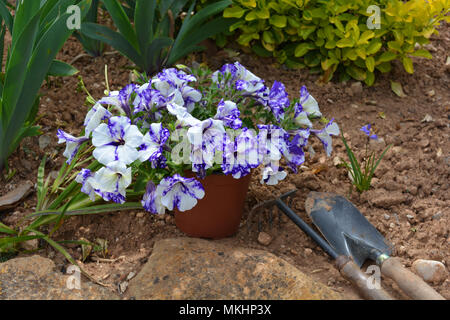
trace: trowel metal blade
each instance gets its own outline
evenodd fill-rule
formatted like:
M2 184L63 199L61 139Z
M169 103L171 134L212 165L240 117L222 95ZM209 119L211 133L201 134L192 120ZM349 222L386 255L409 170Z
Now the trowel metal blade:
M308 214L327 241L332 245L339 254L347 256L351 256L359 267L369 258L373 260L381 253L391 254L392 245L388 243L378 231L361 213L353 204L343 197L339 195L331 193L326 193L312 192L308 195L306 209Z

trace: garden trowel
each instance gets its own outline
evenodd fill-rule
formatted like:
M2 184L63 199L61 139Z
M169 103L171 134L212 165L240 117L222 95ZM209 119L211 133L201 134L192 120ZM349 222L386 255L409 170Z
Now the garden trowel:
M393 298L381 287L374 287L369 285L370 281L369 277L356 265L351 257L339 254L312 228L299 217L283 200L294 193L298 190L293 190L275 199L266 202L262 205L275 205L294 222L297 226L314 240L328 255L335 260L335 263L339 271L343 276L357 287L364 297L374 300L392 300Z
M360 268L367 259L374 260L381 269L381 273L394 280L403 291L409 296L414 299L427 300L444 300L443 297L416 275L403 267L398 258L390 257L392 251L392 247L377 230L361 213L353 204L343 197L332 193L327 193L311 192L307 198L305 206L306 211L329 244L333 247L338 254L351 257Z

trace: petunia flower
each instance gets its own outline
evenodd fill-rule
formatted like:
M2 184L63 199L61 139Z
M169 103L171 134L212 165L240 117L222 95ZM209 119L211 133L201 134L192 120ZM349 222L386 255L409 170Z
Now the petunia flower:
M230 174L236 179L240 179L250 173L252 168L256 168L259 164L258 158L258 148L256 136L248 128L244 128L242 132L235 139L233 143L228 135L225 135L223 153L222 172L227 175Z
M126 164L130 164L140 157L137 148L142 145L143 137L137 126L133 125L132 126L129 118L121 116L117 116L109 119L108 124L103 123L94 130L92 137L92 144L96 147L92 155L102 164L107 165L114 161L120 161Z
M112 114L100 104L96 103L87 114L84 121L85 131L85 137L89 138L92 131L96 129L100 124L102 121L107 120L112 116Z
M258 151L260 158L260 163L267 164L281 159L285 136L287 134L285 130L275 125L258 125L259 131L257 139L258 139Z
M213 73L211 78L213 82L217 84L219 88L230 87L234 87L236 90L241 91L249 95L254 95L263 92L267 89L264 84L264 80L258 77L248 70L238 62L233 63L235 64L228 64L224 65L221 69Z
M99 104L111 105L117 108L121 112L122 112L130 118L132 114L130 104L130 99L133 94L137 88L137 85L133 84L129 84L123 88L119 91L114 91L110 92L109 96L105 97L98 101Z
M276 185L280 182L278 181L284 180L287 175L287 173L280 167L268 165L263 169L262 178L260 182L262 184L272 185Z
M327 156L330 156L332 151L332 140L331 136L333 135L335 136L339 135L339 129L338 124L334 122L333 118L326 126L326 127L321 130L311 130L311 132L315 134L321 141L324 146Z
M202 199L205 194L204 188L200 182L194 178L185 178L176 173L174 176L165 178L160 182L157 189L159 189L161 193L161 203L169 210L176 208L181 212L189 210L193 208L197 204L197 200Z
M202 97L201 92L189 86L184 86L180 88L180 90L181 94L184 101L184 108L185 106L188 112L192 112L195 107L195 103L200 102L200 101Z
M282 120L284 116L285 110L289 106L290 102L289 103L288 95L282 82L275 81L269 93L268 100L268 105L272 111L278 121Z
M372 134L371 131L371 124L368 124L364 126L359 130L362 131L371 139L377 140L378 138L379 137L375 134Z
M314 118L323 116L322 115L322 113L321 113L317 102L309 93L306 87L307 86L302 86L302 87L300 91L300 106L301 104L303 110L310 116L314 117Z
M70 164L78 152L79 149L82 143L88 140L88 138L84 137L75 137L67 133L60 129L58 129L57 134L58 139L59 137L58 143L66 143L66 148L63 154L67 159L66 163Z
M119 161L115 161L110 163L105 167L103 167L95 173L94 179L88 180L91 186L99 196L100 196L106 201L113 201L121 204L125 202L126 193L126 189L131 183L132 179L131 172L131 168L127 168L125 164Z
M304 112L302 105L298 103L296 103L295 106L294 122L301 127L312 128L313 125L311 121L308 116L308 114L305 110Z
M80 173L76 176L75 181L81 184L82 184L81 191L82 192L88 195L91 201L95 201L96 195L94 188L91 184L91 183L95 177L95 173L91 172L91 170L87 169L82 169Z
M186 108L175 103L169 103L167 106L167 111L168 109L169 113L176 116L178 121L181 126L192 126L200 124L201 122L200 120L194 117L188 112Z
M166 208L162 205L161 200L162 193L161 192L161 187L157 188L153 182L154 181L149 181L146 186L146 191L141 202L144 209L149 212L155 214L164 214Z
M169 98L164 97L158 90L151 89L148 85L145 89L141 90L141 89L137 90L137 94L136 98L133 103L135 107L134 108L134 113L143 112L141 111L152 112L157 112L165 106ZM154 118L159 118L161 114L157 114L159 115Z
M170 133L168 129L162 127L162 123L152 123L150 126L149 131L143 138L142 143L140 147L139 154L139 159L143 162L149 160L152 164L153 168L165 166L166 160L163 154L163 147L170 135Z
M217 112L214 118L218 120L223 120L224 125L236 130L242 128L242 122L239 118L240 116L240 112L237 106L234 102L227 100L226 102L222 99L218 105Z
M186 74L184 71L178 70L175 68L169 68L165 69L159 73L151 80L151 84L165 96L169 96L174 90L182 87L190 82L194 82L198 80L194 77L196 76Z
M192 163L192 171L200 173L203 175L205 170L213 166L215 153L216 151L220 151L222 147L223 138L225 131L222 120L207 119L189 128L187 132L188 139L192 146L191 151L190 159Z
M297 130L295 136L290 140L288 135L286 136L285 143L285 147L282 151L283 155L287 161L288 166L296 173L297 171L297 167L304 163L305 159L304 149L307 145L310 134L310 129L301 129Z

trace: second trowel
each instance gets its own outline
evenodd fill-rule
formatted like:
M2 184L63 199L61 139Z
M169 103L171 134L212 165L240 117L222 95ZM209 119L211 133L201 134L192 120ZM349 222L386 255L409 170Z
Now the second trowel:
M413 299L438 300L445 299L415 274L409 271L402 266L398 258L390 257L392 247L377 230L361 213L353 204L343 197L336 194L328 193L311 192L308 196L305 206L307 213L325 238L330 244L339 254L352 257L355 263L360 267L368 259L375 261L381 267L381 273L393 279L404 292Z

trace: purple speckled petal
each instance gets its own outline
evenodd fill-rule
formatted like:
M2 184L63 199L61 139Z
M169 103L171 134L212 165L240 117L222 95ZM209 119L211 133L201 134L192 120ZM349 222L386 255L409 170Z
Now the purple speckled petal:
M66 163L70 164L78 152L79 149L82 143L88 140L88 138L84 137L75 137L67 133L60 129L58 129L57 134L58 139L59 137L58 143L66 143L66 148L63 154L67 159Z

